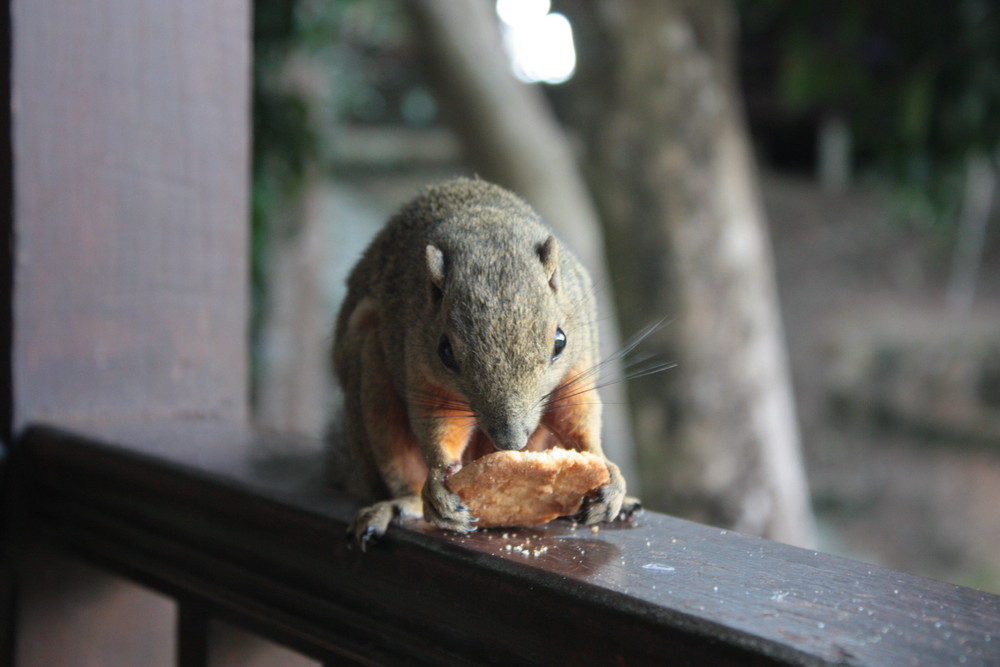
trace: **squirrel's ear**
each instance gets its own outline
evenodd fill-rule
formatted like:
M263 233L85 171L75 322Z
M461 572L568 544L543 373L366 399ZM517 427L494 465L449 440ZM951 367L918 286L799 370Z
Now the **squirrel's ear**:
M432 282L439 290L443 290L445 275L445 259L442 251L432 244L426 245L426 257L429 274Z
M558 267L559 263L558 254L558 245L554 236L550 235L546 240L537 247L537 252L543 266L544 271L550 286L554 291L558 289Z

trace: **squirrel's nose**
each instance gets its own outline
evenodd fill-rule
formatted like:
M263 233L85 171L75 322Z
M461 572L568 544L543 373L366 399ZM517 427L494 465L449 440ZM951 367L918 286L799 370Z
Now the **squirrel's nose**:
M531 430L517 425L506 425L504 426L496 426L486 429L486 433L492 441L497 450L521 450L525 448L531 434Z

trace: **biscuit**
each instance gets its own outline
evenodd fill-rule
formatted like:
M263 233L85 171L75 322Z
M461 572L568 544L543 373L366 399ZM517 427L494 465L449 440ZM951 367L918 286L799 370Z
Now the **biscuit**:
M460 497L475 518L479 527L510 527L540 525L558 517L575 514L580 508L586 494L610 481L607 466L603 458L593 454L557 448L540 451L495 451L466 465L447 480L447 487Z

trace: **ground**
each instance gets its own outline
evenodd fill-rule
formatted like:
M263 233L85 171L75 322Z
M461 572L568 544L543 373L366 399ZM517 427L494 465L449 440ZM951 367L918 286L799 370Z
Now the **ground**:
M762 177L762 190L772 235L777 273L810 481L820 525L821 548L889 566L1000 592L1000 511L1000 439L996 438L996 409L985 436L963 437L950 427L933 430L912 417L912 380L885 390L902 410L892 414L858 401L844 409L834 399L845 358L886 348L913 349L949 349L950 359L975 353L971 341L984 341L995 356L1000 334L1000 265L996 228L982 268L972 315L958 318L944 307L950 257L946 247L893 214L889 197L858 188L843 194L824 193L808 180L770 174ZM880 398L872 384L880 380L855 373L855 386L848 385L847 397ZM941 387L949 378L919 361L908 361L927 383ZM932 412L953 398L943 389L927 412ZM974 373L978 358L965 365Z

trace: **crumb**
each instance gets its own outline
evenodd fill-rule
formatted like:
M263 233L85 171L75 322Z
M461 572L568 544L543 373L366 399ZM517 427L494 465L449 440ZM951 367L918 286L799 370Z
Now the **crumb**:
M591 533L596 534L598 533L600 529L598 525L595 525L591 527Z

